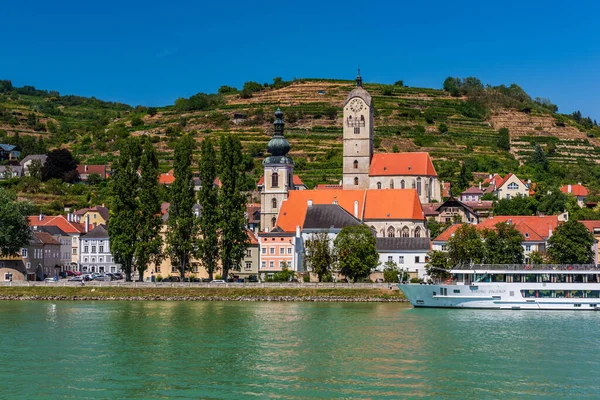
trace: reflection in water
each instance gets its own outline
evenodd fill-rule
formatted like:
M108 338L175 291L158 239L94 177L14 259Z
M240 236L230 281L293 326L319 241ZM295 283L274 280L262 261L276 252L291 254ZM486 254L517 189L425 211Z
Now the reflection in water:
M598 367L599 340L595 334L600 315L592 313L495 311L414 309L395 304L172 302L6 302L0 304L5 351L0 352L0 372L3 377L3 397L94 398L148 398L152 397L215 398L277 397L288 398L397 398L401 397L484 398L531 396L562 397L594 397L600 387L600 379L589 373Z

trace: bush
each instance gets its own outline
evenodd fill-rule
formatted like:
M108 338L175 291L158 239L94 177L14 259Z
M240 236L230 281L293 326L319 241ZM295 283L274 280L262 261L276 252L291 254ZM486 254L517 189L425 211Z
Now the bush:
M142 118L138 116L134 116L131 121L131 125L132 127L136 127L143 126L144 124L144 122Z
M303 282L308 283L310 282L310 274L308 273L304 275L303 278Z
M160 274L156 276L156 280L157 282L161 282L163 279L162 274L161 276Z
M448 126L444 123L440 123L438 127L438 131L443 134L448 132Z
M382 89L382 95L387 96L393 96L394 92L394 86L390 85L384 85Z
M463 115L470 118L485 119L489 114L489 109L479 104L470 101L466 101L460 103L458 107L459 112Z
M427 123L432 124L434 123L434 121L438 116L436 112L430 108L427 108L424 113L424 117Z

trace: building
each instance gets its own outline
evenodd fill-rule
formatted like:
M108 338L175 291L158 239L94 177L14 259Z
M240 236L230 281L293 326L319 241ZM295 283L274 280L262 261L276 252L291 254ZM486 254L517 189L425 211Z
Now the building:
M480 183L479 187L475 186L473 186L467 189L460 194L459 200L462 202L470 202L481 201L482 198L484 194L484 192L481 187Z
M586 187L584 187L580 182L575 185L570 184L562 186L560 189L561 192L575 197L579 206L583 208L586 203L586 199L588 195L588 191Z
M20 158L20 154L21 154L19 147L14 145L6 144L0 144L0 161L13 160Z
M239 271L231 271L230 275L235 278L241 278L246 279L252 277L250 276L258 277L259 273L259 263L260 259L259 251L260 251L258 239L254 233L249 229L247 229L248 240L248 244L244 258L241 263Z
M431 249L431 243L429 238L400 237L388 238L378 237L376 240L376 247L379 254L380 265L375 269L380 273L385 269L386 263L393 262L398 269L408 272L411 278L419 278L423 279L427 276L425 268L428 261L428 254Z
M89 176L93 174L98 175L101 179L105 179L107 176L107 169L106 165L77 165L77 171L79 174L80 180L84 182L87 181Z
M79 238L81 251L79 257L79 271L85 273L105 273L109 272L113 273L122 271L120 264L116 263L110 251L110 242L108 233L105 225L98 225L92 230Z
M48 156L43 154L40 154L36 155L29 155L23 158L20 162L20 166L23 167L23 175L28 177L29 173L29 169L34 161L38 161L41 168L42 167L43 167L46 161L47 157Z
M35 270L29 276L27 270L26 270L22 255L20 253L15 255L0 255L0 280L2 281L9 282L14 281L35 280ZM43 276L43 273L40 266L40 276Z
M530 182L526 183L519 179L516 175L510 173L501 180L498 179L498 175L494 175L491 180L490 187L492 190L491 192L499 199L510 199L518 196L527 197L530 195Z
M0 168L0 180L6 180L16 178L21 178L23 175L23 169L24 168L19 165L1 165Z
M86 225L76 222L73 214L68 214L66 217L61 215L57 216L46 216L41 214L38 216L32 216L28 217L30 226L35 230L39 230L38 227L45 226L56 226L71 237L71 269L78 270L79 258L79 239L81 235L89 231L89 224Z
M261 279L272 278L274 273L280 271L285 267L298 272L300 267L298 264L297 259L298 252L294 250L300 240L300 232L296 237L296 231L290 232L284 232L281 228L277 227L269 232L259 232L258 239L260 251L260 256L259 275Z
M600 264L599 246L600 238L600 220L580 220L581 223L591 232L595 239L593 247L594 261L596 265Z
M56 226L36 226L34 230L36 232L41 232L46 233L50 235L56 240L60 243L60 249L59 260L58 264L60 267L58 272L64 271L71 270L72 266L72 236L66 233Z
M91 208L86 208L74 211L73 214L75 221L81 223L89 225L92 229L99 225L107 225L110 217L109 209L102 204L101 206L95 206Z
M483 220L476 227L481 230L486 229L494 229L496 224L501 223L507 223L513 225L523 236L524 262L529 264L530 260L529 255L533 252L545 253L548 246L547 242L553 232L559 224L568 220L568 212L563 214L550 216L496 216ZM455 224L448 228L432 241L432 250L447 251L447 242L462 224Z
M41 243L41 258L39 254L37 259L41 259L41 263L44 277L48 277L57 276L60 271L61 267L60 263L61 261L60 257L61 243L46 232L33 232L33 237ZM33 249L35 252L35 247Z
M434 206L435 213L433 217L437 222L444 223L451 222L455 223L460 222L460 223L479 224L480 214L468 204L451 197L442 204L437 204L435 203L427 206Z

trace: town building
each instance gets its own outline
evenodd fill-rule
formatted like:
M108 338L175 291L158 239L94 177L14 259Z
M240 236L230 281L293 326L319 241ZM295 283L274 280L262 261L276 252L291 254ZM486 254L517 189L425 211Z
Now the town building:
M24 168L19 165L1 165L0 168L0 180L6 180L16 178L21 178L23 175L23 169Z
M21 154L21 152L18 146L7 144L0 144L0 161L13 160L19 159Z
M416 278L425 279L427 275L425 268L428 261L428 254L431 249L431 243L428 237L417 238L413 237L395 237L391 238L387 237L376 237L376 247L379 254L379 264L375 271L382 273L386 267L386 263L390 263L402 271L408 272L411 278Z
M60 249L59 260L58 264L60 267L58 272L64 271L71 270L72 266L72 236L66 233L56 226L36 226L33 232L40 232L47 233L60 243Z
M479 187L475 186L473 186L467 189L460 194L459 200L462 202L466 202L481 201L482 198L485 193L484 192L480 183Z
M527 197L532 194L532 187L531 182L524 182L511 172L503 178L497 174L491 175L483 181L483 185L487 185L484 193L491 193L499 199L510 199L518 196Z
M581 208L585 207L588 194L588 190L580 182L574 185L570 184L562 186L560 189L561 192L576 197L577 203Z
M110 239L105 225L99 225L79 238L81 251L79 258L79 271L85 273L109 273L121 272L121 265L116 263L110 251Z
M77 165L77 172L79 173L79 177L81 181L86 182L89 176L93 174L98 175L102 179L107 178L107 165Z
M23 158L20 162L20 166L23 167L23 175L28 177L29 173L29 169L34 161L38 161L41 168L42 167L43 167L47 159L47 155L43 154L37 154L35 155L29 155Z
M85 225L75 221L75 218L73 214L68 214L66 217L62 215L56 216L46 216L42 214L38 216L32 216L28 217L30 226L32 227L34 231L43 226L55 226L61 229L65 233L71 236L71 270L78 270L79 258L80 251L79 250L79 239L81 235L89 231L89 224Z
M91 227L92 229L99 225L107 225L110 217L109 209L102 204L101 206L95 206L91 208L85 208L78 210L74 210L73 215L75 221Z
M450 222L455 223L464 223L475 224L479 223L480 217L479 213L469 205L452 197L441 204L436 203L424 205L424 212L427 207L426 217L431 217L438 222L442 223L446 223Z

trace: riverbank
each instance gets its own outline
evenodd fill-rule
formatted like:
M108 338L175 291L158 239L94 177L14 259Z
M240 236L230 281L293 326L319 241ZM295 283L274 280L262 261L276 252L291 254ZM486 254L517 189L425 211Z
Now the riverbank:
M209 288L187 287L180 288L166 287L68 287L31 286L33 287L0 287L0 300L62 300L79 301L83 300L104 301L268 301L288 302L292 301L309 302L407 302L402 293L398 290L382 289L312 288Z

